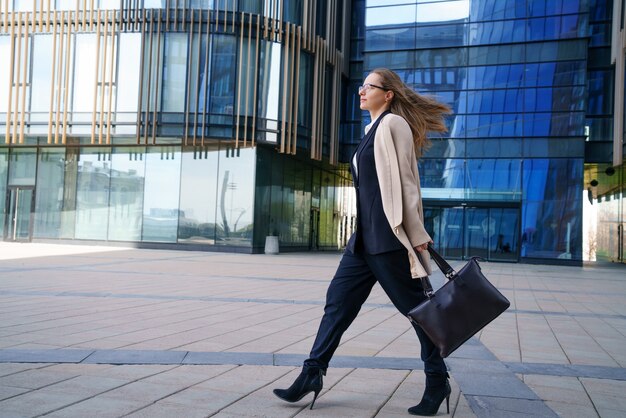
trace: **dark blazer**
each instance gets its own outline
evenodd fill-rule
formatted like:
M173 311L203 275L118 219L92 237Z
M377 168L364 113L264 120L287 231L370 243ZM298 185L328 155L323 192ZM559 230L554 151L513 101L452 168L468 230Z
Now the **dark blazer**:
M417 278L431 274L430 263L427 251L415 251L415 247L432 240L425 229L418 169L412 131L405 119L392 113L386 113L371 125L357 150L357 159L367 158L367 152L359 156L359 151L373 146L374 164L368 164L364 161L362 167L374 167L377 182L366 181L367 172L360 173L352 166L358 194L357 218L361 226L353 236L348 244L347 251L364 250L363 242L375 243L379 240L387 243L378 248L369 248L368 251L383 251L391 248L389 236L373 234L373 237L363 239L360 233L372 224L382 227L383 223L373 221L366 223L366 218L371 219L380 217L379 207L375 201L366 199L379 196L388 226L407 251L412 277ZM361 192L369 183L378 188L379 194ZM359 212L370 210L370 215Z
M374 140L378 126L383 117L389 112L387 111L380 115L363 138L353 156L350 166L356 193L357 211L357 228L346 248L353 253L363 251L368 254L379 254L405 248L391 228L383 209L381 194L374 158ZM356 155L357 167L354 167L354 157Z

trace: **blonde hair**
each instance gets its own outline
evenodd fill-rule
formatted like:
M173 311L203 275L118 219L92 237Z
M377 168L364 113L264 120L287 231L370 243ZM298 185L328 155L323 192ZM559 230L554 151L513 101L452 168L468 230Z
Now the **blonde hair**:
M445 124L444 115L452 113L450 107L438 101L431 97L419 94L406 85L394 71L384 68L378 68L370 72L380 76L381 80L381 87L394 93L394 97L391 101L390 108L391 113L401 116L406 120L412 131L415 151L418 158L430 145L430 141L427 137L427 132L446 132L447 128Z

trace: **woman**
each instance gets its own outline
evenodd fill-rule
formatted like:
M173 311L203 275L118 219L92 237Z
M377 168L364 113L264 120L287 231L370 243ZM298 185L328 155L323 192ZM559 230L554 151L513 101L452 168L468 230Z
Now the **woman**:
M274 389L276 396L288 402L297 402L309 393L314 392L311 409L323 385L322 378L343 334L356 317L375 283L379 283L399 311L404 315L426 298L419 279L431 273L427 251L427 247L431 239L424 227L420 188L416 160L426 146L428 131L446 131L443 116L451 111L448 107L430 98L419 95L404 84L396 73L387 69L376 69L369 74L359 88L360 108L369 111L372 120L351 161L351 167L357 199L357 227L348 244L335 275L328 288L324 313L310 356L304 363L302 372L288 389ZM434 415L445 398L449 410L450 388L446 366L437 349L420 328L414 325L421 347L421 356L426 376L426 390L420 403L407 411L414 415Z

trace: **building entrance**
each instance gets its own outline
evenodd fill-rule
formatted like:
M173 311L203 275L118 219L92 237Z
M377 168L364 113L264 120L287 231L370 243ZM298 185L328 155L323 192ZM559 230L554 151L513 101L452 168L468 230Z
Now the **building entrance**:
M5 205L5 212L8 216L5 217L6 224L4 230L5 231L4 238L5 241L30 241L32 234L32 215L34 208L34 187L30 186L9 186L7 190Z
M444 257L455 259L468 259L474 256L479 256L487 260L497 261L519 261L520 232L520 207L486 207L476 204L467 203L456 206L430 206L426 204L424 212L426 229L433 239L435 246Z

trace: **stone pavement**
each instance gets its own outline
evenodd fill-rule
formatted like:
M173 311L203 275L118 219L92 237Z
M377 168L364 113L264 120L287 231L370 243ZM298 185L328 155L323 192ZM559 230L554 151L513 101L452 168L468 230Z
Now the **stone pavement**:
M407 320L398 313L377 285L352 327L348 330L325 378L324 389L312 411L308 409L312 394L292 405L276 399L270 389L290 385L311 345L321 316L325 292L341 255L333 253L254 255L44 244L0 243L0 417L208 417L264 416L269 417L407 417L406 408L417 403L424 387L418 341ZM451 416L462 417L562 416L567 417L626 417L626 266L565 267L494 263L482 263L486 275L512 302L511 308L448 359L452 383ZM443 277L436 272L432 283L442 285ZM438 415L446 415L444 405Z

